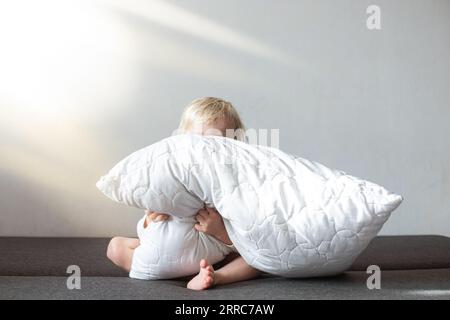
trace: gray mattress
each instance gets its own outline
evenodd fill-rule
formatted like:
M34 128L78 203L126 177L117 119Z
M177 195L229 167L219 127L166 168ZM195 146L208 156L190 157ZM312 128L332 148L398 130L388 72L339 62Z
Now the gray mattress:
M365 251L359 256L348 272L336 277L309 279L286 279L264 275L257 279L218 287L206 292L194 292L185 288L185 281L177 280L151 281L141 281L128 278L127 274L109 262L105 255L108 239L102 238L34 238L16 237L0 238L0 299L450 299L450 238L441 236L382 236L374 239ZM67 275L66 270L68 265L78 265L81 269L81 290L68 290L66 285ZM373 264L381 267L381 290L369 290L366 285L367 276L366 267Z

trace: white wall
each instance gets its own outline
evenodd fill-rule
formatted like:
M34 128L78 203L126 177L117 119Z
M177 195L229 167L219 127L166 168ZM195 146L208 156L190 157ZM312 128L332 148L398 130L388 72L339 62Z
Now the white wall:
M40 0L22 10L14 0L0 5L0 116L0 236L93 236L134 235L136 222L142 212L113 203L96 190L95 183L113 164L131 152L167 136L176 128L182 108L192 99L203 96L218 96L232 101L241 113L248 128L279 128L281 149L376 182L404 196L405 201L383 228L382 234L450 234L450 72L450 2L446 0L370 1L353 0L337 1L192 1L99 1L95 2ZM366 27L366 8L371 3L381 7L381 30L369 31Z

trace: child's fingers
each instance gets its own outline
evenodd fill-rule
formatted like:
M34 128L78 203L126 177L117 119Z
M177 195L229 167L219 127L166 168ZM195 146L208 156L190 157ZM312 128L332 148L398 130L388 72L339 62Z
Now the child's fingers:
M206 211L207 209L209 215L212 216L218 216L220 215L218 211L217 213L217 210L213 208L206 208Z
M150 217L153 221L157 221L155 220L161 215L155 212L151 214L150 213Z
M156 218L159 220L157 221L163 221L169 219L170 215L164 214L158 214Z
M204 228L199 224L198 223L194 225L194 227L197 231L202 232L204 232Z
M206 268L208 265L208 263L206 259L202 259L200 262L200 267L202 268Z
M211 208L207 207L206 209L208 213L213 215L217 215L219 214L218 212L215 208Z
M155 212L151 212L153 213L148 214L148 216L152 221L157 222L167 220L169 217L169 215Z
M151 222L151 218L150 220L148 216L145 218L144 227L145 228L147 228Z
M203 209L202 209L198 211L197 215L204 217L202 218L207 218L209 214L207 210Z
M202 224L205 223L206 219L205 217L199 214L194 218L198 221L198 222Z

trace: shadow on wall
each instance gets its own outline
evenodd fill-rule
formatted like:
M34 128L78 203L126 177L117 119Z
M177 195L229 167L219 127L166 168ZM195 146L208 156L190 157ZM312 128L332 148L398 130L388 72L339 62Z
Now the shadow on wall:
M49 234L65 234L59 230L54 230L59 226L64 226L71 225L70 218L60 212L65 209L60 206L57 196L59 194L44 188L37 183L33 183L28 179L22 179L16 175L12 175L7 172L0 171L0 187L2 191L0 194L0 202L2 205L0 219L0 233L2 236L19 234L26 235L24 231L24 225L28 232L30 229L41 230L45 230ZM20 210L16 207L20 202Z
M92 194L91 199L77 193L65 192L44 186L40 183L0 170L0 187L2 191L0 195L1 210L0 221L0 236L37 236L56 237L79 236L91 237L120 235L129 236L135 236L135 227L137 219L143 215L142 211L118 205L98 194L94 186L87 187L86 194ZM114 220L116 225L115 231L111 232L111 226L107 220ZM108 212L107 216L98 213L102 211Z

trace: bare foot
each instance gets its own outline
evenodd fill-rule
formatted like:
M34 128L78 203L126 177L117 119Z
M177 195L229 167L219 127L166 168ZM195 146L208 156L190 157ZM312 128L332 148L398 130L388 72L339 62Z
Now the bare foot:
M200 270L199 274L192 279L191 279L187 285L187 289L188 288L192 290L204 290L209 288L213 286L214 284L214 271L213 267L209 264L208 263L206 259L202 259L200 262Z

